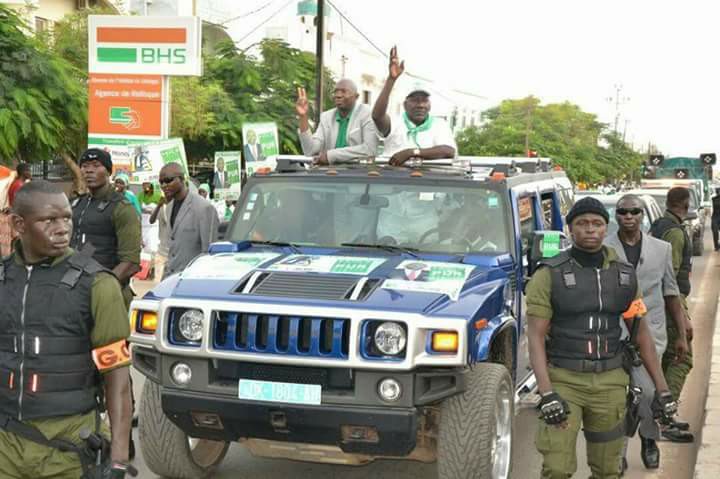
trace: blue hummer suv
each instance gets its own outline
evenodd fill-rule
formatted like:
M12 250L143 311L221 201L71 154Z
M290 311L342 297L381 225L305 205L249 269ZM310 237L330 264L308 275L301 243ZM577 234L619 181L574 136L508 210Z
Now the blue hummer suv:
M245 186L223 242L213 243L208 254L197 257L183 273L167 279L131 305L132 351L135 368L147 377L139 410L140 443L149 469L164 477L191 478L206 476L223 458L231 441L241 441L254 455L340 464L363 464L380 457L437 462L440 478L508 478L510 471L514 407L521 395L535 387L527 355L522 291L533 237L543 230L563 230L563 217L573 200L572 186L563 171L555 171L548 160L518 160L498 158L465 158L460 162L400 168L375 163L318 168L290 159L280 159L276 171L258 171Z

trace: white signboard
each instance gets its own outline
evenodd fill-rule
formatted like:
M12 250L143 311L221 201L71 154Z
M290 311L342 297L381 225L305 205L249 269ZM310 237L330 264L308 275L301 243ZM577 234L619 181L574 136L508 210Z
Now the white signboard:
M385 259L366 257L344 256L329 256L313 255L293 254L282 260L271 265L267 269L273 271L300 272L345 274L362 275L366 275L385 262Z
M110 15L92 15L88 17L89 62L88 67L89 73L115 73L178 76L202 76L201 41L201 21L199 17L157 17Z
M239 279L249 271L266 262L281 255L281 254L268 252L266 253L223 253L212 255L207 255L199 257L186 268L182 273L182 277L188 279Z

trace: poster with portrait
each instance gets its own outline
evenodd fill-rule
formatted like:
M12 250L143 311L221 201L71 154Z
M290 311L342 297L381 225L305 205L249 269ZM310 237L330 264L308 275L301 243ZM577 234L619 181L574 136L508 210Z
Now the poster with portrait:
M183 140L180 138L148 142L141 144L132 144L128 145L128 149L130 160L130 182L134 184L139 184L145 182L157 182L161 168L165 165L172 162L179 163L182 167L184 174L188 177L188 171L186 155Z
M245 123L242 128L243 140L243 155L246 171L248 176L252 175L258 167L268 166L274 169L276 165L276 158L279 153L279 141L277 124L273 122L266 122L262 123Z
M239 185L241 180L240 172L241 170L241 151L220 151L215 153L214 159L213 187L216 189L228 189L235 185Z

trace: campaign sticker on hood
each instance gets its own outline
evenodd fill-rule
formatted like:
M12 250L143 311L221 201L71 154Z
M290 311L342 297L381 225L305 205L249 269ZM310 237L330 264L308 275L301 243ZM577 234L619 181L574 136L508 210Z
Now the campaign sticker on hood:
M453 301L457 301L461 290L475 266L455 263L414 260L405 260L396 267L395 273L392 277L385 280L381 288L385 289L443 294L448 295Z
M188 279L238 279L251 270L268 261L282 255L279 253L266 252L264 253L223 253L212 255L200 256L183 271L182 277Z
M367 257L343 256L333 256L313 255L293 254L276 263L269 266L267 270L274 271L297 272L327 273L338 274L367 275L386 261L384 259Z

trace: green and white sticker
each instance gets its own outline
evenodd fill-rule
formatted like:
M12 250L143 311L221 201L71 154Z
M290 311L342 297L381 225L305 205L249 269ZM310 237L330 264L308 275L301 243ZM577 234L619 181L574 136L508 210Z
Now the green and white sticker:
M333 256L309 255L295 254L287 257L280 261L269 266L267 269L273 271L298 272L327 273L338 274L367 275L386 261L384 259L367 257Z
M396 270L402 270L403 277L398 279L386 279L382 285L382 289L446 294L454 301L458 300L461 291L465 283L475 266L456 263L410 260L405 260L397 266Z
M547 231L543 236L542 241L542 245L541 250L543 258L551 258L559 254L560 250L560 233L555 231Z
M182 277L186 279L215 279L219 280L232 279L238 279L244 275L249 271L254 269L270 260L281 256L281 254L268 252L266 253L223 253L212 255L201 256L191 263L186 270L182 272Z

